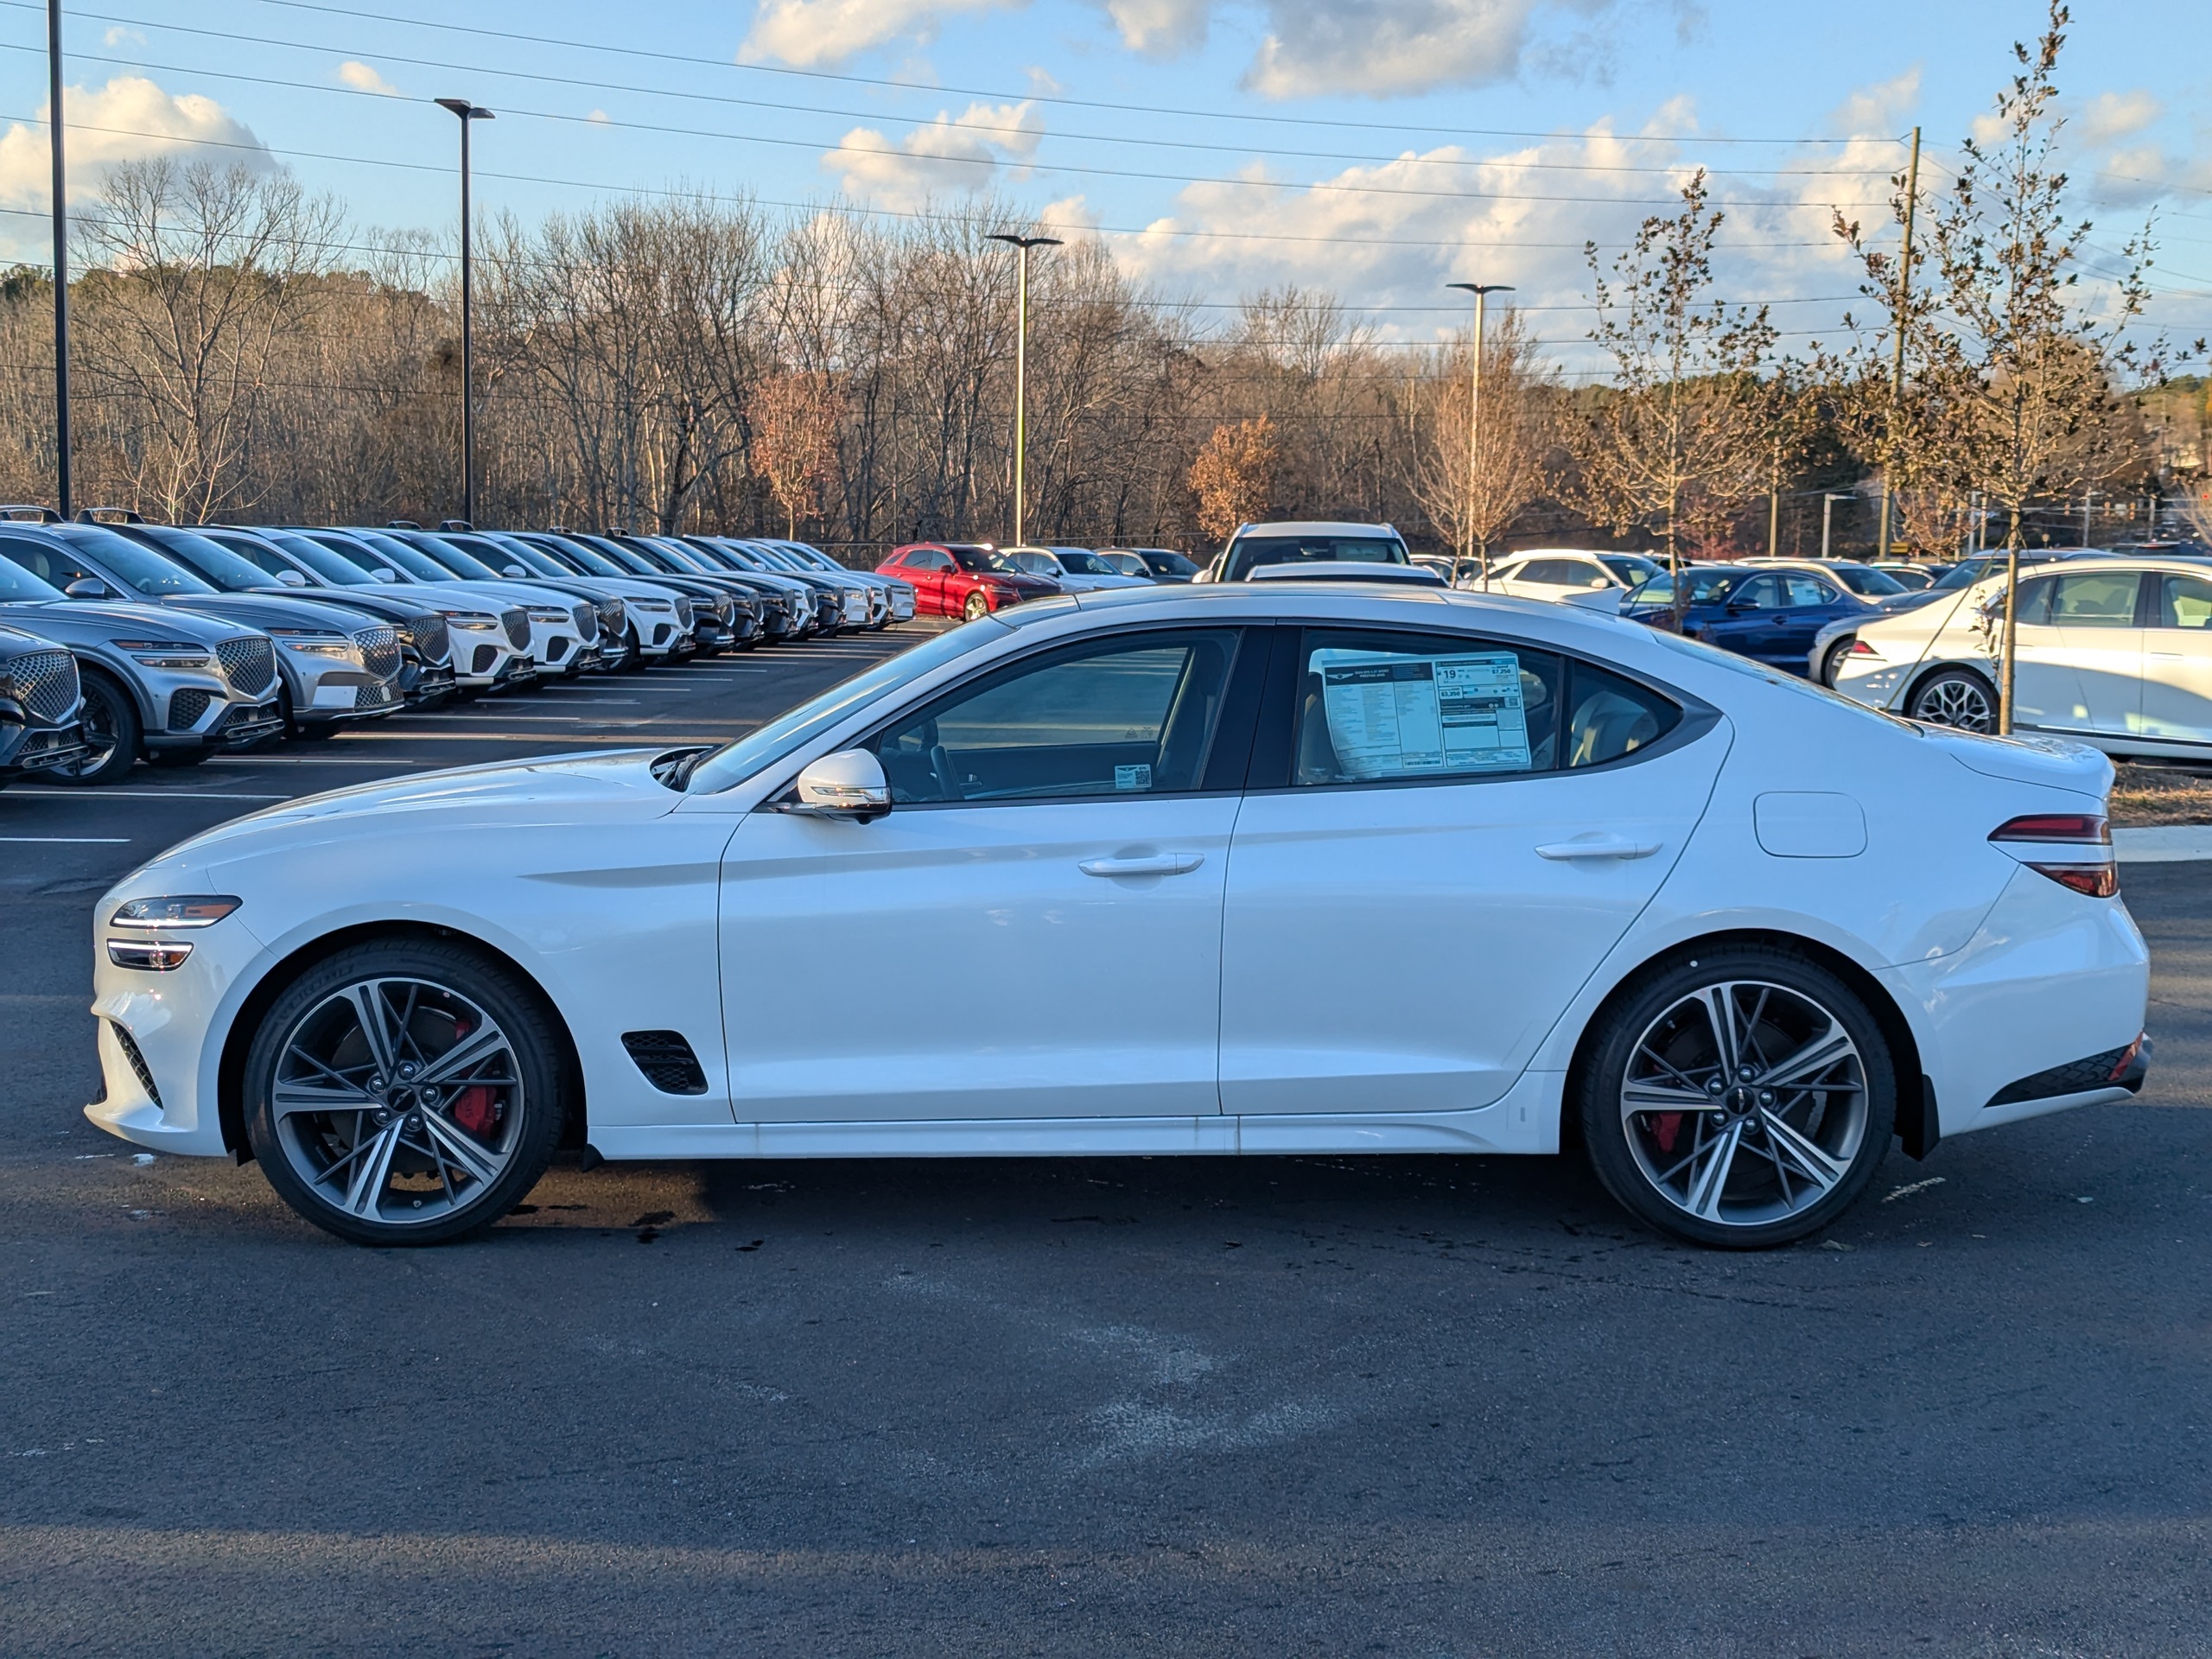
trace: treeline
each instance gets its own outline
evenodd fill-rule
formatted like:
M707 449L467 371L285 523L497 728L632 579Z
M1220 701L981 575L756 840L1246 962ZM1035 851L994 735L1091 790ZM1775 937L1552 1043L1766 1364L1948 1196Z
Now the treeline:
M1135 284L1097 240L1075 238L1032 261L1028 416L1029 535L1047 541L1211 547L1239 519L1268 516L1390 520L1422 545L1469 549L1593 537L1698 554L1813 550L1828 493L1839 551L1870 543L1885 480L1897 543L1952 550L1970 538L1977 506L1988 539L2071 539L2080 499L2126 511L2203 468L2204 383L2154 391L2167 359L2126 343L2145 299L2141 264L2087 313L2071 277L2081 233L2059 220L2049 39L1998 107L2002 137L1921 214L1923 249L1910 274L1849 224L1837 231L1862 262L1870 307L1844 348L1805 362L1783 357L1764 313L1720 308L1710 298L1718 212L1698 178L1612 262L1591 255L1589 337L1610 366L1601 384L1568 386L1510 309L1491 314L1471 476L1467 336L1423 346L1384 340L1331 295L1289 289L1252 295L1223 321ZM1012 251L989 238L1021 217L990 200L888 227L833 210L785 219L721 200L661 196L485 229L476 269L478 517L484 522L797 533L856 553L904 539L1007 534L1016 313ZM458 289L450 257L422 235L359 231L284 174L160 160L118 168L80 226L72 296L77 498L169 518L429 522L461 510ZM51 286L28 267L0 279L0 493L36 502L53 493Z

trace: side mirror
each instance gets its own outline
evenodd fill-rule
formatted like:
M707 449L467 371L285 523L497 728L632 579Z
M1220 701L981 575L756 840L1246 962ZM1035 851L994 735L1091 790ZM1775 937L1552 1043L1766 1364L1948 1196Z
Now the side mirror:
M298 571L284 568L274 574L280 585L295 588L304 588L309 585L304 576Z
M387 583L396 583L398 580L397 574L388 568L378 567L369 572L373 581Z
M505 568L504 574L510 577L528 577L531 573L520 564L510 564Z
M785 810L811 816L862 823L887 815L892 809L891 791L878 756L866 750L844 750L817 759L802 770L794 785L795 799Z
M105 582L97 577L85 576L74 580L67 584L63 591L67 597L82 600L97 600L110 597L110 589Z

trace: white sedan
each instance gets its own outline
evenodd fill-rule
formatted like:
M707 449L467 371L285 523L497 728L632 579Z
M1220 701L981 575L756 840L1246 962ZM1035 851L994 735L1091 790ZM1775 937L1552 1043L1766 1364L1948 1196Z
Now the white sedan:
M1623 594L1648 579L1665 573L1663 565L1637 554L1601 553L1567 549L1527 550L1510 556L1492 567L1486 590L1516 597L1576 604L1605 611L1617 609ZM1478 572L1459 577L1459 585L1474 588L1485 588Z
M2080 740L2112 753L2198 760L2212 759L2212 566L2186 559L2076 558L2024 570L2015 611L2015 727ZM1950 597L1859 625L1855 642L1835 655L1835 688L1847 697L1932 722L1977 732L1995 729L2005 582L2001 574Z
M2109 762L2073 745L1993 740L1909 725L1679 637L1565 607L1433 589L1284 581L1044 599L932 638L729 745L520 760L352 788L244 817L190 840L123 880L95 913L103 1128L156 1150L251 1158L305 1217L365 1243L432 1243L506 1215L565 1144L604 1159L1021 1154L1552 1153L1579 1138L1612 1195L1651 1225L1708 1245L1772 1245L1828 1224L1865 1190L1895 1135L1917 1156L1942 1138L2127 1095L2142 1079L2147 954L2116 890L2105 814ZM962 989L1141 979L1160 994L1086 1020Z

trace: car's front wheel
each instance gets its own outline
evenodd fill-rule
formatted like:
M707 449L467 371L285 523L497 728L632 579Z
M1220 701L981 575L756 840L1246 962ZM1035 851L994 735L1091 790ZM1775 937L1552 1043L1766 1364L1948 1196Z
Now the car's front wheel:
M982 592L971 592L965 601L963 613L964 620L971 621L988 614L989 609L988 601Z
M1894 1128L1896 1071L1878 1023L1854 990L1819 962L1787 948L1745 945L1707 951L1658 971L1608 1011L1580 1067L1577 1109L1586 1146L1599 1179L1624 1206L1656 1227L1695 1243L1755 1249L1787 1243L1826 1227L1860 1195L1885 1153Z
M1988 680L1971 669L1945 668L1926 677L1914 690L1905 712L1911 718L1923 722L1988 734L1997 730L1998 696Z
M128 772L139 757L143 746L142 727L135 702L124 686L104 673L88 672L83 675L81 721L86 747L82 755L55 768L51 775L56 782L80 785L96 785L116 781Z
M349 948L308 969L276 999L257 1026L245 1068L245 1128L254 1154L279 1196L306 1219L351 1242L380 1245L440 1243L484 1229L511 1211L545 1172L559 1138L563 1105L563 1048L546 1007L512 972L478 950L456 943L387 939Z

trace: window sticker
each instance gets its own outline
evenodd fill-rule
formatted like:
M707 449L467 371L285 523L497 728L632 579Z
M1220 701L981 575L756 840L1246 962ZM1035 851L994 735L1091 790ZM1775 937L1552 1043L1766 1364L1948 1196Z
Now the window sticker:
M1152 786L1152 766L1147 764L1116 765L1115 768L1115 786L1117 791L1149 791Z
M1357 781L1426 774L1526 770L1532 765L1518 658L1511 651L1422 658L1344 649L1322 649L1312 654L1312 667L1323 679L1323 711L1343 775Z

